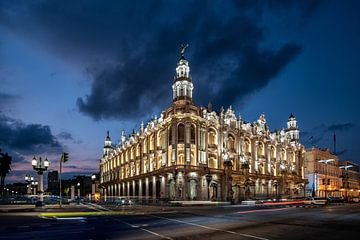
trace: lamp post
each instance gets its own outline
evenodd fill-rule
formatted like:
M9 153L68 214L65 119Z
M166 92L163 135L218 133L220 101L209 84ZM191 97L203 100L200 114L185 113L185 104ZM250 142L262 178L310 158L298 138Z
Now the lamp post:
M78 194L77 194L80 201L80 182L77 183L78 190Z
M30 195L31 195L31 183L33 182L34 178L32 176L28 175L26 175L25 178L25 180L27 184L27 194Z
M317 162L321 163L325 163L325 198L327 198L327 183L328 185L327 180L327 164L330 162L334 161L334 159L328 159L324 160L320 160Z
M344 166L340 166L339 168L343 169L345 170L344 175L345 173L344 178L346 179L345 184L345 200L347 203L348 199L348 186L349 188L348 184L349 186L348 181L348 169L354 166L352 165L348 165Z
M34 180L31 184L33 188L33 194L36 195L37 193L37 189L38 183L36 180L34 183Z
M32 160L32 165L34 170L37 172L38 176L38 192L39 198L37 202L36 203L36 207L40 207L44 206L43 201L43 172L47 170L49 166L49 161L46 157L44 161L40 156L38 160L35 156L34 156Z
M92 189L91 200L95 200L96 186L96 174L94 174L91 176L92 182Z

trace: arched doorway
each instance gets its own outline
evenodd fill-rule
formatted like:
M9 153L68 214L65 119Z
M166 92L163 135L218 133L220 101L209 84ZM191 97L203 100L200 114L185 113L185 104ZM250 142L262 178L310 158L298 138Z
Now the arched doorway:
M215 200L218 198L218 184L215 182L214 182L210 184L210 200L214 201Z
M149 199L152 199L153 197L153 182L149 182L149 186L148 184L149 188L149 194L148 192L149 196Z
M170 200L175 200L176 193L175 190L175 182L174 180L170 180L169 185L169 196Z
M140 195L139 190L139 185L137 182L135 185L135 191L134 195L137 196L139 196Z
M130 196L131 198L134 194L133 189L133 184L130 184Z
M156 198L159 199L160 197L161 188L161 184L159 180L157 180L156 183Z
M195 179L191 179L189 183L190 187L190 193L189 191L190 195L189 193L190 200L196 200L197 196L197 181Z
M142 196L144 196L145 198L146 194L146 184L144 181L142 184Z

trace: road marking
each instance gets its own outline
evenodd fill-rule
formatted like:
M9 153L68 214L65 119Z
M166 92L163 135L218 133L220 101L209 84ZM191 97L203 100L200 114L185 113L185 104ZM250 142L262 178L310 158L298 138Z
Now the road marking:
M147 229L141 227L136 225L131 224L121 220L114 218L113 218L114 220L125 224L133 228L141 229L142 230L151 234L159 237L164 239L173 240L173 238L162 235Z
M250 213L263 212L267 212L278 211L285 210L294 209L292 208L277 208L273 209L260 209L256 210L240 211L235 213L242 214Z
M127 225L133 228L141 229L142 230L153 235L157 236L161 238L170 240L174 240L173 238L162 235L147 229L143 228L139 226L128 223L124 221L118 219L114 217L110 217L114 220ZM98 205L92 204L92 208L100 212L104 212L104 210L109 211L111 211L110 210L104 207L102 207ZM86 204L85 206L87 206ZM142 226L144 226L143 224Z
M182 221L177 219L174 219L163 217L158 216L154 215L149 215L147 216L157 217L155 218L165 219L171 221L179 222L185 224L186 224L203 228L211 230L219 231L231 234L242 236L250 238L253 238L263 240L269 240L269 239L252 235L239 233L237 232L226 230L221 229L207 226L206 225L202 225L194 223Z

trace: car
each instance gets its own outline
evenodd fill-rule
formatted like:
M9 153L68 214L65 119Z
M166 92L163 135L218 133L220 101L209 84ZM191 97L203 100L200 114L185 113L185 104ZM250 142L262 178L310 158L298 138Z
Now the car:
M131 205L132 203L132 201L128 199L122 198L118 198L114 200L114 204L117 205Z
M313 197L308 197L310 198L306 198L303 202L303 204L308 205L326 205L328 203L327 199L323 198Z
M340 197L329 197L327 199L329 204L330 203L343 203L345 202L344 198Z

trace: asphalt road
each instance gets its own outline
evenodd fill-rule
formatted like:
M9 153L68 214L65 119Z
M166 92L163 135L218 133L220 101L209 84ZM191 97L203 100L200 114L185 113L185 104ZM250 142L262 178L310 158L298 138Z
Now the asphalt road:
M200 239L243 239L247 240L268 239L274 240L279 239L344 239L352 237L358 238L360 231L360 204L355 205L331 206L312 208L278 207L274 208L236 207L180 207L168 208L166 212L146 211L141 212L141 207L135 210L140 214L122 215L114 215L55 217L42 218L36 213L12 213L0 214L0 239L133 239ZM160 210L159 207L152 210Z

